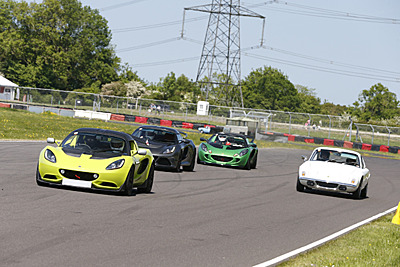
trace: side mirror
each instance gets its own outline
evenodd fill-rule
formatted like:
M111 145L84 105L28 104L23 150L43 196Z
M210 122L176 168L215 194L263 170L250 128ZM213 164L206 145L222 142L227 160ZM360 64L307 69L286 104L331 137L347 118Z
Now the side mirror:
M257 148L257 145L255 143L251 143L251 147Z
M200 141L208 141L203 137L202 138L201 136Z
M55 139L50 137L48 138L47 139L47 143L54 144L55 143Z
M145 156L143 155L147 155L147 151L144 149L139 149L137 153L140 155Z
M303 160L303 161L307 161L307 156L303 155L301 156Z

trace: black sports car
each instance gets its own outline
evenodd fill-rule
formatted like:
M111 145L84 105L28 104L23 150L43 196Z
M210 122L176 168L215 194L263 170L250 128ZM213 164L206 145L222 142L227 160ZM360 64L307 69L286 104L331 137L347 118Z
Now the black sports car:
M194 169L196 157L196 147L192 140L186 139L187 134L171 128L159 126L141 126L134 131L132 135L139 147L148 149L152 152L154 159L156 169L171 169L177 171L179 171L182 165L184 171L193 171Z

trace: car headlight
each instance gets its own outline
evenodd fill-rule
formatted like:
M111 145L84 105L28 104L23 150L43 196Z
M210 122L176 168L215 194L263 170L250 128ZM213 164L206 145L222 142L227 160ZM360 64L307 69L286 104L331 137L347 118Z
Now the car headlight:
M201 143L200 147L204 152L208 152L207 147L204 143Z
M51 162L54 163L56 163L56 158L54 154L51 150L47 149L46 150L44 154L45 159L46 159Z
M246 149L242 150L239 154L239 156L243 156L247 154L249 151L248 149Z
M112 170L121 168L124 164L125 160L123 159L119 159L121 160L118 160L114 162L107 166L106 170Z
M175 146L173 147L169 147L163 151L163 154L169 154L174 152L175 150Z

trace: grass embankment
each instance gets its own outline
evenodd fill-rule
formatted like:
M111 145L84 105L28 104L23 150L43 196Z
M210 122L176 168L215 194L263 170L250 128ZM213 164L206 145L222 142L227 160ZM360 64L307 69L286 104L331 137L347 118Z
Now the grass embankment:
M391 219L394 215L388 215L372 223L362 227L340 238L310 252L299 256L285 263L281 264L283 266L366 266L370 265L381 266L400 266L400 226L391 224ZM86 127L100 128L121 131L130 133L138 127L131 124L121 123L113 123L95 120L77 119L55 115L49 113L39 114L18 110L4 108L0 108L0 139L37 140L45 140L49 137L53 137L57 139L61 140L74 129ZM298 148L311 150L318 145L304 144L298 144L291 142L287 144L261 141L257 141L258 146L263 148L272 147L278 147L294 149ZM368 156L389 156L393 158L399 158L399 156L394 154L377 152L372 154L367 151L359 151ZM191 139L198 145L202 134L188 131L188 138Z

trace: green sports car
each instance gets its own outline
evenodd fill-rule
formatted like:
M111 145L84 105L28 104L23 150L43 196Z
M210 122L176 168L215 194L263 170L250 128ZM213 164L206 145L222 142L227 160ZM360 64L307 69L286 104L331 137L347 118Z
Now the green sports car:
M126 133L108 130L89 128L80 128L70 133L62 142L56 141L52 138L47 139L48 143L56 143L57 146L51 145L45 147L40 153L36 177L37 185L47 185L73 187L124 193L127 195L131 195L135 186L139 192L147 193L151 192L154 178L154 164L153 157L149 149L139 149L132 136Z
M198 154L197 163L209 164L225 166L240 167L249 170L256 167L257 163L258 149L256 144L248 140L247 137L241 134L225 133L217 133L208 139L200 138L200 140L205 142L201 143L198 150Z

